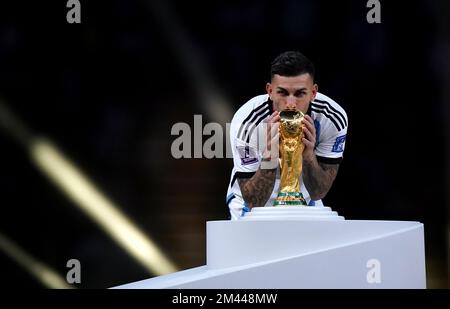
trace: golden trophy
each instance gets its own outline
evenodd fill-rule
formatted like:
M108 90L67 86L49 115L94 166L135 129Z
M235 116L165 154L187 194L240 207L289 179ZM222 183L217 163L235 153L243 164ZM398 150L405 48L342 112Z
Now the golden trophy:
M303 131L301 121L305 115L299 111L282 111L280 114L281 119L280 128L280 144L279 142L281 176L280 177L280 190L276 199L274 202L274 206L308 206L300 190L300 177L302 170L302 155L304 148L304 144L302 143Z

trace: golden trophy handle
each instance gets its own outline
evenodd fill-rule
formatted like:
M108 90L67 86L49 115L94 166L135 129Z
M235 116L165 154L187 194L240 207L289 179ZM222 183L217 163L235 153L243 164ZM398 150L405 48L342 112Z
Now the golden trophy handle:
M299 111L282 111L280 114L281 119L280 128L280 143L279 147L280 151L280 167L281 171L280 182L280 190L276 199L274 202L274 206L306 206L307 204L300 190L300 176L302 172L302 156L304 145L302 142L303 132L301 121L305 115Z

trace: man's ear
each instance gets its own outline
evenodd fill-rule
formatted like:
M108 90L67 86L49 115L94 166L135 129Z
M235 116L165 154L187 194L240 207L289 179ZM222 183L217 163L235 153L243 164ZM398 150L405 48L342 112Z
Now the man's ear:
M272 96L273 88L271 83L267 83L266 85L266 89L267 93L269 96L272 101Z
M318 85L316 84L314 84L312 90L312 96L311 100L312 102L315 98L317 94L318 90Z

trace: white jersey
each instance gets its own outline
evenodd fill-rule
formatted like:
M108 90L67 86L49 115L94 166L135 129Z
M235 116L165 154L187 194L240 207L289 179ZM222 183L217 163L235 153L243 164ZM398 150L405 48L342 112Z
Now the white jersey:
M260 167L262 155L265 146L263 140L259 135L263 129L263 124L273 111L272 102L267 94L255 97L240 107L233 117L230 128L230 143L233 155L234 166L232 171L226 199L230 212L232 221L238 219L249 210L244 201L237 179L242 178L251 178ZM310 105L307 114L311 116L314 121L316 132L316 141L315 154L319 162L331 164L337 164L342 161L348 125L347 116L343 108L330 98L318 92L315 99ZM324 207L321 200L312 200L301 178L301 192L309 206ZM278 194L280 182L280 171L278 167L274 188L270 198L264 206L272 206Z

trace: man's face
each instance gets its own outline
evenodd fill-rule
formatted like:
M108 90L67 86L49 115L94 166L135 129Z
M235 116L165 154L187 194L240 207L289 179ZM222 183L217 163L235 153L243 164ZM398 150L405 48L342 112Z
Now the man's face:
M318 90L317 84L314 84L312 78L308 72L307 73L293 77L286 77L275 74L272 79L271 83L267 83L266 88L268 94L273 102L273 109L280 112L286 110L296 110L305 113L307 112L310 102L314 100Z

